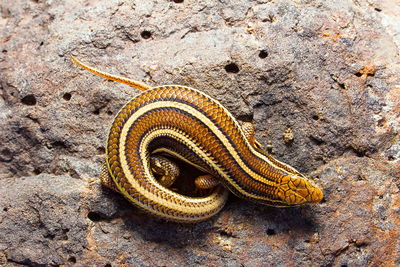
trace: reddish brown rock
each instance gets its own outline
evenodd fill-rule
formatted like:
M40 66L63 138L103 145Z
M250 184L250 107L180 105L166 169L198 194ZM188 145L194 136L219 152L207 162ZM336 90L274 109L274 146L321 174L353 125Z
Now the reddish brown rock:
M11 266L69 265L118 266L182 266L237 266L305 266L394 266L400 264L399 242L400 216L399 116L400 112L399 21L400 11L393 1L256 1L232 2L154 1L18 1L0 2L0 180L0 264ZM211 220L194 225L180 225L157 220L144 215L118 195L100 187L97 179L105 152L104 143L108 128L114 115L129 99L138 94L137 90L92 75L71 64L70 54L103 70L137 79L152 85L179 84L197 88L218 99L242 121L254 120L258 139L275 156L314 178L324 188L325 202L314 206L285 209L260 206L232 197L220 214ZM286 142L282 136L288 128L292 130L290 141Z

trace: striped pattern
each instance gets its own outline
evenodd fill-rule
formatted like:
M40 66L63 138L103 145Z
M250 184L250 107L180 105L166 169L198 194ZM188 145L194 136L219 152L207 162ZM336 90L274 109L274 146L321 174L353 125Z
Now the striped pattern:
M108 171L118 191L134 204L152 214L169 220L181 222L195 222L207 219L217 213L223 206L227 197L226 188L240 197L264 204L278 206L289 206L319 202L322 198L322 191L293 168L273 158L254 145L253 137L249 139L233 116L217 101L197 90L181 86L162 86L149 89L146 85L140 84L143 93L134 98L121 109L111 126L106 149ZM224 187L216 186L209 196L195 198L182 195L167 188L158 183L150 167L150 156L153 151L165 152L182 159L219 178ZM122 79L102 72L100 76L119 81ZM136 87L137 82L123 78L126 84ZM91 71L91 67L78 63ZM99 74L97 70L92 72Z

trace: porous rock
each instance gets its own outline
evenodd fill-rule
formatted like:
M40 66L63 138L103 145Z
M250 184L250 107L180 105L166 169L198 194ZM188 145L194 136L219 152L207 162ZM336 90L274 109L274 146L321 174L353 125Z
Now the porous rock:
M399 22L400 10L392 1L196 1L27 1L17 0L0 2L0 126L0 263L9 266L132 266L308 266L337 266L400 265L399 134ZM254 121L258 139L274 156L304 172L324 188L325 200L319 205L283 209L256 205L231 196L223 211L210 220L193 225L181 225L154 219L142 213L117 194L101 187L97 179L104 156L106 134L114 115L129 99L138 94L138 90L94 76L72 64L70 54L99 69L139 80L152 85L179 84L200 89L219 100L241 121ZM291 141L286 143L283 137L287 128L292 130Z

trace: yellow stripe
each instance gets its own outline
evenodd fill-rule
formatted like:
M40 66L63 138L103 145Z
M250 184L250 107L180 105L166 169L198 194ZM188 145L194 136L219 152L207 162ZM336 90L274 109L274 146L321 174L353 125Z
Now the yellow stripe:
M128 131L131 125L142 115L153 109L160 107L167 107L176 108L184 111L194 116L205 124L217 137L226 148L232 156L236 162L248 175L261 182L271 186L277 186L277 184L265 178L251 170L242 160L236 150L231 144L228 139L225 135L210 119L194 108L188 105L182 103L170 101L160 101L145 105L130 116L123 127L120 138L120 155L123 155L125 147L124 143L125 143ZM268 163L274 166L275 165L266 158L265 158ZM246 141L250 149L252 148L247 140ZM244 140L245 138L243 133Z
M203 92L194 88L178 85L180 86L174 85L165 85L161 86L158 86L152 89L167 87L177 88L175 89L179 91L179 88L184 88L188 90L190 90L202 95L208 99L212 102L215 102L219 107L223 109L226 115L233 121L236 126L236 127L241 133L246 144L252 153L256 155L258 157L274 167L275 168L280 170L284 172L288 172L288 171L282 168L271 161L270 161L268 157L256 150L250 143L248 139L244 137L245 135L243 130L239 123L233 116L219 101L215 99ZM285 166L289 169L292 174L299 174L299 172L294 168L274 158L275 161Z
M205 152L192 141L188 138L175 130L169 129L156 129L153 131L148 133L143 137L142 142L140 146L139 151L140 156L143 161L145 166L149 164L147 160L146 155L148 152L148 146L151 141L155 138L161 136L170 136L176 140L180 140L186 145L193 151L208 162L212 167L216 167L219 173L224 173L219 166L215 165L211 165L213 162ZM208 197L200 198L191 198L184 196L165 188L157 182L154 176L149 168L145 168L146 176L150 178L157 188L164 191L168 191L173 196L186 202L188 198L194 203L199 203L208 201L212 199L212 195ZM177 205L176 208L180 208L180 205ZM224 177L228 177L226 173ZM154 198L158 198L155 195Z
M274 205L285 204L304 204L293 196L304 197L301 194L297 196L297 192L301 192L307 198L312 197L309 201L314 203L321 200L324 193L318 188L313 188L312 183L305 178L295 169L254 148L246 137L240 125L228 110L217 101L201 91L188 87L171 85L153 88L153 90L174 90L178 93L191 91L192 95L200 94L223 110L228 117L232 120L250 152L262 160L272 168L299 177L300 181L295 177L293 182L290 177L286 176L283 184L278 184L252 170L242 159L239 153L231 143L221 128L216 125L196 107L171 101L160 101L156 95L150 95L151 99L157 102L145 105L130 116L122 127L119 139L119 160L121 164L122 171L131 187L137 191L140 196L136 199L120 186L119 178L114 177L107 162L109 171L120 192L136 205L153 214L170 220L184 222L195 222L207 219L212 216L222 208L227 198L227 191L216 190L209 196L201 198L193 198L180 195L162 186L158 183L149 167L148 156L148 147L151 141L158 136L168 136L183 143L198 156L241 194L255 200L265 201ZM179 109L191 114L205 124L224 146L239 168L249 176L262 183L279 189L282 200L275 200L253 194L241 188L236 182L235 177L230 177L218 163L219 159L214 158L195 143L189 135L172 128L159 128L145 134L142 138L142 142L137 149L138 154L144 165L144 177L152 186L148 188L141 186L130 171L125 152L129 129L138 118L149 111L156 109L161 107L169 107ZM129 85L144 91L152 88L147 85L136 81L106 73L87 66L72 57L77 64L91 72L102 77ZM156 152L166 152L199 168L205 170L201 166L197 166L177 153L166 148L158 148ZM171 215L157 211L158 207L163 207L173 211ZM304 183L311 186L311 195L308 188L304 189ZM180 200L181 204L176 204L176 200ZM153 191L153 185L158 189ZM163 196L157 196L161 191ZM146 201L152 203L147 206ZM292 193L286 196L287 192Z
M234 179L227 174L218 164L218 163L207 154L196 144L189 138L183 134L178 132L173 129L159 129L153 131L149 134L145 136L144 140L139 150L142 159L146 158L146 154L149 142L155 138L159 136L166 136L179 140L205 161L211 168L216 170L221 177L226 180L236 188L239 192L245 196L256 199L274 201L267 197L258 196L244 190L238 186ZM152 176L154 181L155 181L154 177L149 169L147 167L146 172L146 176ZM156 181L158 188L166 189L160 185ZM177 194L178 197L182 195Z
M194 203L199 203L208 201L214 197L212 195L208 197L204 198L189 198L174 192L164 187L157 182L154 176L148 167L148 162L146 158L147 148L148 143L153 139L161 134L163 135L168 130L160 129L161 130L156 130L149 133L141 140L143 140L142 144L139 149L140 155L144 165L146 173L146 178L160 190L168 192L172 196L185 202L189 199ZM123 171L129 183L140 193L144 195L148 195L149 191L144 187L139 184L130 171L126 156L124 142L120 145L120 150L121 166ZM181 206L176 204L172 203L167 205L170 207L173 207L177 209ZM195 144L191 149L199 150L203 154L205 153L199 148L195 149ZM150 199L158 199L157 196L152 195ZM161 203L165 201L163 198L159 198Z
M182 161L187 163L200 170L204 172L208 172L209 171L203 168L203 167L196 164L190 161L182 156L178 153L169 149L163 147L159 148L158 148L151 152L154 153L166 153Z

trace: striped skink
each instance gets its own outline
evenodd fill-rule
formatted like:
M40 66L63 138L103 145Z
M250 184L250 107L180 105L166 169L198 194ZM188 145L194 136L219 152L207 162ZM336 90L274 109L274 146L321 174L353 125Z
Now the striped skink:
M101 174L101 180L103 184L125 196L132 203L149 213L171 221L190 223L206 220L220 211L226 202L228 189L239 197L263 204L275 206L292 206L320 202L323 197L322 190L295 169L277 160L263 151L254 136L254 128L251 123L240 124L219 102L204 93L189 87L174 85L151 87L143 83L99 71L80 62L72 57L74 62L88 71L108 79L123 83L144 91L127 103L117 114L111 126L106 146L106 159ZM161 182L160 176L179 176L179 169L170 158L158 155L165 155L185 161L207 173L195 180L196 185L208 188L208 194L189 196L181 194L169 187L173 182ZM161 175L157 174L157 170L161 171Z

